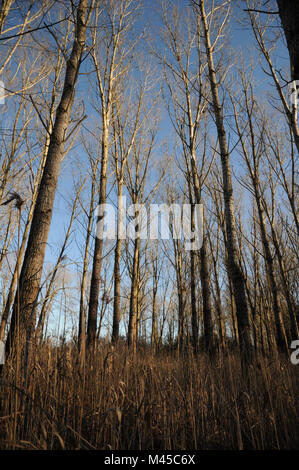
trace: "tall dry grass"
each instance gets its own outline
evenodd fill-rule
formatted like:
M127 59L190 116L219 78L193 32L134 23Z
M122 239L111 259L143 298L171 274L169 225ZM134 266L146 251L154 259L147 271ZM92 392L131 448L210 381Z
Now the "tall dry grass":
M278 360L261 359L249 368L246 376L242 375L237 355L218 356L212 361L202 354L197 357L189 355L179 358L174 353L164 352L154 355L144 349L139 351L135 357L124 347L120 346L113 351L107 346L102 346L80 372L76 347L69 345L55 347L49 343L37 348L29 359L26 374L22 374L22 359L6 364L0 387L0 449L92 449L132 450L249 449L294 449L299 447L298 410L298 367L291 364L287 358ZM19 369L17 377L15 369Z

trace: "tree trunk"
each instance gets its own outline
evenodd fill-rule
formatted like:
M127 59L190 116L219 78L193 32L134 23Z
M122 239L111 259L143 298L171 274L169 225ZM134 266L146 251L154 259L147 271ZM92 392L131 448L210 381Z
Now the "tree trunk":
M6 344L6 354L9 355L15 342L18 329L22 335L25 329L30 337L35 325L35 307L39 291L45 253L50 226L56 190L64 149L65 141L75 94L75 89L83 51L85 43L86 26L85 21L87 5L87 0L81 0L77 10L76 28L72 51L66 67L64 86L60 102L58 107L49 145L45 166L38 194L33 216L30 232L19 281L19 286L14 304L10 329ZM18 312L22 313L19 318Z
M156 307L157 291L157 287L155 284L153 287L153 291L152 310L152 318L151 337L151 348L154 352L156 350L157 340L157 311Z
M178 354L182 354L183 352L185 340L184 315L184 303L183 284L182 261L182 253L180 243L179 241L173 240L175 252L175 258L176 280L177 285L178 307L178 327L177 348Z
M286 39L287 45L289 51L290 59L291 76L292 80L299 80L299 27L298 29L299 21L299 0L277 0L278 10L279 8L279 14Z
M210 251L212 259L214 273L216 293L215 294L215 301L217 314L218 326L218 332L221 346L224 351L226 344L226 338L223 312L221 300L221 294L218 275L217 264L216 256L218 257L218 241L217 244L217 254L215 256L211 238L209 231L208 234L208 238L210 247ZM219 233L217 235L219 238Z
M192 346L195 353L199 352L198 351L199 332L198 323L198 317L196 301L197 300L196 295L196 256L194 250L190 250L190 264L191 272L190 270L191 281L190 285L191 291L191 314L192 336Z
M119 336L119 326L121 318L120 301L120 287L121 283L120 268L120 261L121 255L122 241L119 237L117 239L115 251L114 266L114 298L113 317L112 343L117 343Z
M236 310L238 326L238 332L242 363L244 365L252 360L252 344L248 308L246 296L245 281L243 274L239 266L237 254L237 242L232 181L228 147L221 104L218 91L218 87L212 49L211 45L209 28L204 6L204 0L200 0L199 5L206 48L207 57L214 112L219 143L222 168L222 174L224 198L225 221L226 225L228 260L228 274L231 280L236 306Z
M273 309L274 319L275 320L276 342L278 349L283 352L288 352L288 347L286 335L279 307L278 292L277 286L274 274L273 259L269 245L267 237L265 223L262 210L259 194L255 193L256 199L260 225L261 237L264 250L265 261L266 269L269 285L270 290L272 295Z
M202 245L199 252L200 256L200 272L201 288L203 307L204 332L205 340L205 348L206 352L211 352L213 345L213 333L212 310L209 276L209 272L207 259L206 236L204 232L203 235ZM191 139L192 143L191 152L191 170L196 204L201 204L201 189L196 165L196 161L194 144L194 140Z
M285 297L287 303L290 320L291 328L291 334L292 338L298 338L298 327L296 319L295 307L294 303L290 289L288 285L287 278L284 265L283 258L280 247L277 237L275 229L266 205L262 208L265 210L268 220L270 224L271 228L272 239L278 261L282 284L282 287Z
M136 237L134 244L134 253L133 260L132 279L131 284L130 305L129 316L128 339L128 346L132 348L134 352L136 352L137 344L137 329L136 331L137 323L137 314L138 292L138 279L139 261L140 241L140 237ZM136 233L139 229L137 223L136 228Z
M103 243L103 239L96 237L95 241L92 272L90 290L89 305L87 331L87 346L92 349L95 344L97 325L99 295L101 278ZM106 200L107 171L108 159L109 120L105 118L103 120L102 152L101 169L100 182L99 205L104 204ZM104 214L97 217L97 223L99 223Z
M113 318L112 341L114 343L118 342L119 336L119 326L121 318L121 299L120 288L121 284L120 267L121 252L122 246L122 239L119 237L122 232L122 217L123 207L122 203L123 187L123 183L122 178L118 183L118 208L117 231L117 238L115 250L114 265L114 295Z

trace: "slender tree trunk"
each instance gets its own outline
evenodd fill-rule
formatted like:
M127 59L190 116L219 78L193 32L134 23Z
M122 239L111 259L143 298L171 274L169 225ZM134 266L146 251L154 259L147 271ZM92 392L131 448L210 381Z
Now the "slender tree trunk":
M264 250L265 263L269 286L272 296L273 307L273 311L275 323L276 339L276 343L279 350L283 352L288 352L288 347L286 335L285 330L281 316L280 307L279 309L278 291L274 273L273 259L267 237L265 223L262 210L259 194L256 193L256 198L262 242Z
M92 218L92 213L93 207L90 211L89 218L84 254L83 267L82 277L80 289L80 300L79 319L78 338L78 342L79 354L82 361L83 361L85 356L86 340L86 318L85 295L87 278L88 262L88 255L90 239L91 224Z
M117 23L116 4L107 5L107 13L111 7L113 11L111 18L110 43L106 46L103 70L96 54L97 39L96 30L93 37L94 43L94 48L91 54L93 59L97 76L98 85L98 89L101 101L102 115L102 133L101 137L102 141L100 186L98 205L106 203L107 170L108 166L109 135L111 115L113 99L115 99L113 88L116 87L116 80L121 74L121 66L122 60L120 57L120 62L116 63L117 56L119 51L120 41L120 37L125 29L123 22L126 17L130 16L126 10L130 3L121 1L119 5L121 11L118 26ZM96 237L94 248L92 272L90 290L87 330L87 345L91 351L94 347L96 338L99 296L101 277L103 249L103 239ZM99 216L96 223L101 221Z
M114 295L113 318L112 342L117 343L119 336L119 326L121 318L121 309L120 300L121 292L120 288L121 286L120 265L122 242L121 238L117 238L114 257Z
M190 280L191 302L191 315L192 337L192 341L191 341L194 353L197 353L199 344L198 343L199 337L198 316L197 307L196 284L196 255L199 254L192 249L190 252ZM190 177L190 174L188 177L188 182L189 200L191 207L191 232L194 232L195 228L195 206L193 201ZM197 192L199 195L199 190ZM198 182L198 178L196 181Z
M183 285L182 260L182 256L181 247L179 241L173 240L174 244L175 252L175 258L176 280L177 285L178 307L178 329L177 348L178 354L182 354L183 352L185 340L184 316L184 302Z
M214 253L214 246L213 248L211 237L208 230L208 237L213 266L215 282L216 293L215 294L215 301L217 314L218 326L218 331L221 347L224 349L226 345L226 339L224 321L222 305L221 300L221 293L220 289L216 257ZM218 254L218 241L216 249ZM216 235L219 237L219 233ZM219 232L219 228L218 231Z
M119 187L118 188L118 208L117 231L117 238L114 257L114 295L113 318L112 342L117 343L119 336L119 326L121 318L121 286L120 265L122 245L122 240L120 237L122 230L122 216L123 208L122 203L123 187L123 183L122 178L118 183Z
M227 240L228 264L228 274L231 280L235 301L238 326L239 341L240 347L242 364L244 365L252 360L252 344L248 308L246 296L245 281L243 274L239 266L237 252L237 242L232 181L228 147L221 104L218 91L218 87L210 38L209 28L204 6L204 0L200 0L198 4L200 11L203 28L203 33L205 41L211 91L220 150L222 169L222 173L225 217Z
M264 220L263 207L260 186L261 188L259 173L259 160L260 156L257 151L256 136L252 119L252 109L251 104L249 101L248 90L244 86L244 92L250 138L251 145L250 152L250 156L246 147L243 136L243 132L240 128L237 117L237 113L235 110L235 119L238 133L242 147L244 156L253 188L253 193L255 198L257 209L262 244L264 253L264 257L268 284L271 294L274 318L275 326L275 332L276 344L279 350L283 352L288 352L288 344L284 325L280 310L278 290L274 272L274 259L272 256L270 246L267 235L266 225Z
M88 222L85 245L84 254L83 266L82 277L80 289L80 304L79 317L78 340L78 344L81 367L83 364L85 359L86 347L86 309L85 302L86 288L88 269L88 258L90 242L92 226L93 215L94 205L95 187L96 181L96 170L93 170L92 184L89 211L88 218Z
M133 264L131 285L130 304L129 316L128 339L128 346L133 349L134 352L136 352L137 344L137 314L138 292L138 275L139 263L140 241L140 237L136 237L134 244ZM136 231L138 231L138 223L136 226Z
M92 349L95 344L97 325L98 310L102 263L103 243L103 239L96 237L95 241L90 291L88 316L87 333L87 346ZM104 117L103 122L102 151L101 170L100 181L99 206L106 203L107 169L108 164L109 128L109 121ZM104 214L97 217L97 223L99 223Z
M193 249L190 252L190 265L191 273L190 271L191 281L190 285L191 291L191 314L192 336L192 346L195 353L199 352L198 351L199 331L198 322L197 303L196 305L197 300L196 293L196 254Z
M157 340L157 292L157 287L155 284L153 287L152 312L152 316L151 335L151 346L152 350L156 350Z
M205 344L205 348L206 352L212 352L213 348L213 333L212 310L210 292L210 285L208 264L207 260L206 245L206 237L204 237L202 246L200 250L200 273L201 283L203 302L203 318L204 328Z
M64 151L64 146L75 94L75 89L83 51L85 43L87 0L81 0L78 7L73 46L71 54L66 66L64 86L60 102L57 109L55 121L50 139L48 152L35 207L28 241L20 276L19 286L14 304L10 329L6 345L6 354L9 355L12 349L19 329L21 334L26 329L30 337L34 328L35 322L35 307L39 290L46 247L51 220L57 184ZM18 319L19 306L21 314L20 319Z
M211 352L213 348L213 332L212 311L212 307L210 287L209 273L207 257L207 249L206 234L203 233L202 245L199 252L200 258L200 275L203 306L204 331L206 352ZM194 143L194 139L191 138L192 143L191 150L191 170L196 204L201 204L201 189L196 166L196 161Z
M151 347L152 351L156 351L157 343L157 304L158 284L159 280L158 263L158 246L155 252L152 257L152 267L153 271L152 275L153 279L152 288L152 314L151 335Z
M278 261L279 270L282 283L282 287L285 297L287 303L290 320L291 328L291 332L292 338L298 338L298 327L296 319L295 308L291 293L288 284L282 255L277 237L275 228L272 221L267 208L264 203L263 208L267 215L268 220L271 227L272 239Z

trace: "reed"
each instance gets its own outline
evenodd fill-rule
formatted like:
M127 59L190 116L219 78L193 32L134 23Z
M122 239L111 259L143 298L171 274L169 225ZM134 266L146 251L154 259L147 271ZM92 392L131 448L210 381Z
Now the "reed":
M283 358L274 361L264 358L249 367L246 377L241 373L238 357L233 353L211 359L202 353L197 356L189 354L179 358L166 351L153 355L144 348L134 356L123 344L112 350L109 345L99 347L81 369L76 346L67 343L57 348L49 342L39 346L28 360L26 377L16 377L16 370L22 370L22 360L12 360L6 364L0 387L0 449L97 449L128 450L150 449L161 450L216 449L296 449L299 443L297 387L298 383L298 368Z

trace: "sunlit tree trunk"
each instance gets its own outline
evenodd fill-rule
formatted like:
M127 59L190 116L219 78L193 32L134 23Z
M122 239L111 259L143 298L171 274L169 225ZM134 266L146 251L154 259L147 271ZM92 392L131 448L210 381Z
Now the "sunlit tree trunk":
M227 241L228 265L228 274L231 279L236 307L238 326L239 341L241 353L241 358L244 365L252 359L252 345L249 316L246 295L245 280L238 261L236 227L234 209L234 204L230 160L223 116L223 111L219 96L217 79L216 75L208 21L205 10L205 4L204 0L200 0L198 4L203 30L203 35L205 40L207 59L213 106L219 143L222 169L222 174L224 205L226 229Z
M27 338L31 336L35 325L35 307L39 290L46 247L51 220L57 184L64 151L65 141L75 94L75 89L85 43L87 0L81 0L77 9L74 40L71 54L66 66L64 85L51 136L44 170L39 189L26 250L20 275L19 284L13 310L10 328L6 344L6 352L8 356L14 345L19 328L22 337L25 329L27 332Z

